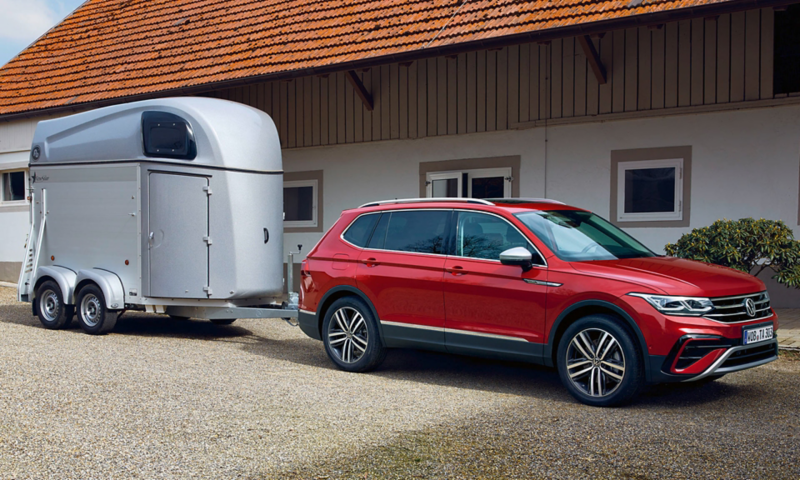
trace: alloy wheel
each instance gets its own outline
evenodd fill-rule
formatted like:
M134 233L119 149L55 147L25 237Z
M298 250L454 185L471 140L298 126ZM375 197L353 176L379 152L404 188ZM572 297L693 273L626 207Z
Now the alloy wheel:
M340 361L347 363L354 363L361 359L367 349L369 342L369 338L366 321L362 314L353 307L345 306L335 311L328 327L328 343L330 348Z
M566 363L568 376L573 385L585 394L591 397L602 398L610 395L619 388L625 376L625 357L620 343L611 333L599 328L590 328L580 332L571 339L566 352Z

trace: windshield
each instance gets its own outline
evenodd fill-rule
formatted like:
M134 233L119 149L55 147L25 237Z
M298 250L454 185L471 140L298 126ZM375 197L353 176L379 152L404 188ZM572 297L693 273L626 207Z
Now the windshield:
M583 211L557 210L559 211L531 211L514 215L520 220L559 258L565 261L580 261L607 260L656 256L653 252L621 230L595 214Z

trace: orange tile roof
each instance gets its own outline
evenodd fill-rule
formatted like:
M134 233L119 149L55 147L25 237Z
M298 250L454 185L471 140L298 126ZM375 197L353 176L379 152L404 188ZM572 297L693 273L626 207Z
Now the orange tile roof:
M454 45L644 14L719 3L733 3L729 0L645 0L639 6L628 7L630 0L394 0L90 0L0 70L0 116L182 89L245 78L322 69L343 64L417 52L424 53Z

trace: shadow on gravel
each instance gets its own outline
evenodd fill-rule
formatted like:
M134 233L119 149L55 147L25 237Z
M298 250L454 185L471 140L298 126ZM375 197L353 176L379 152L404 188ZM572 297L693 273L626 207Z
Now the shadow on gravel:
M175 320L163 315L137 313L125 313L118 321L112 334L130 335L152 337L169 337L204 340L243 337L252 335L251 331L234 325L226 326L216 325L208 321L194 320ZM30 305L0 305L0 322L21 325L36 328L44 328L37 317L32 315ZM75 317L65 332L83 334Z

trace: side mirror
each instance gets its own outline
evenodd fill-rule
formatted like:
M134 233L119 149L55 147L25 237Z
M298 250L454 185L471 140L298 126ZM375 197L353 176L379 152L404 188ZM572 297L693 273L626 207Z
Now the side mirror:
M515 247L504 251L500 255L500 262L504 265L509 265L520 266L525 273L532 268L532 253L523 247Z

